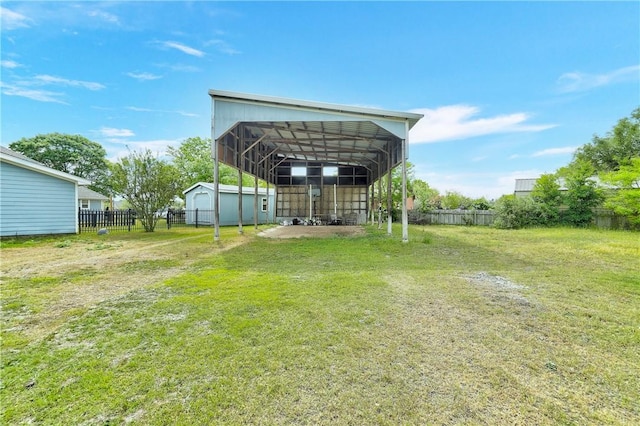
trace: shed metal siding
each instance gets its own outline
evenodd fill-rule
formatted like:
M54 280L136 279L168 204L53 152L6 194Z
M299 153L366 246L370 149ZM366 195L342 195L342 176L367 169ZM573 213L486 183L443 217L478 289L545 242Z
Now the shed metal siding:
M64 180L3 162L1 166L0 195L0 236L52 234L77 232L77 214L76 209L77 203L76 186L74 182Z
M224 193L221 189L220 196L220 225L225 226L238 224L238 192L230 192L226 187ZM214 210L213 201L213 196L214 192L212 188L203 185L199 185L191 188L185 195L187 215L187 222L195 220L188 214L197 208L202 209L203 207L199 202L196 206L196 199L198 195L209 194L210 205L206 209L212 212ZM261 188L258 197L259 201L258 208L258 223L274 222L274 190L270 188L269 203L269 212L265 212L261 211L261 199L267 197L265 189ZM251 224L254 220L254 189L250 187L251 193L247 193L247 188L244 187L242 220L243 224ZM212 224L213 222L211 215L198 213L198 223ZM237 191L237 187L233 189Z

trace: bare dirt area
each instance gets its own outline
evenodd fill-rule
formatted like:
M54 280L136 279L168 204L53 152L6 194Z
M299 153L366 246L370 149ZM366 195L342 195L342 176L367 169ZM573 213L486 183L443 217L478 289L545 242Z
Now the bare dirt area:
M294 225L290 226L280 226L271 228L257 235L268 238L279 238L283 239L292 238L319 238L337 236L356 236L365 234L364 228L360 226L315 226Z
M19 298L28 299L30 292L38 292L46 302L41 306L25 307L22 311L2 312L5 316L18 315L23 318L19 327L30 339L39 340L55 330L68 314L78 309L88 308L102 302L168 279L183 272L197 261L216 252L220 252L242 244L247 239L239 237L229 241L212 244L209 240L205 243L200 235L160 242L154 241L112 239L108 237L101 241L77 239L67 243L63 242L43 244L36 247L12 248L0 252L1 289L4 300L7 296L5 282L16 280L41 280L52 283L40 288L20 290Z

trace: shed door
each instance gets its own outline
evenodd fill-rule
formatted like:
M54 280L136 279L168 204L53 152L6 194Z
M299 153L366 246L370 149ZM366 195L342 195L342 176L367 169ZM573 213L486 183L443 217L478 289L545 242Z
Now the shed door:
M195 194L193 199L194 203L194 210L198 209L197 218L198 223L207 224L213 224L213 204L211 198L211 194L207 192L201 192Z

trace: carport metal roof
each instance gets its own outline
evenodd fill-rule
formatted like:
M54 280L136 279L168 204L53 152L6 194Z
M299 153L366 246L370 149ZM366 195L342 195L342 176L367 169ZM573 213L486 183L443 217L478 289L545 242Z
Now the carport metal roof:
M212 101L212 152L215 162L214 185L218 184L218 163L222 162L271 183L275 184L275 168L284 161L317 162L329 165L341 165L362 166L368 170L367 185L370 185L402 163L403 187L403 240L407 242L406 181L406 165L409 131L424 115L419 114L274 97L216 90L209 90ZM216 239L220 235L216 219ZM391 226L390 220L388 228L390 234ZM388 208L391 203L389 194Z
M220 161L275 184L269 165L276 164L284 160L318 162L330 164L363 166L370 171L370 184L402 162L402 145L408 140L408 131L423 115L418 114L280 98L215 90L209 90L213 105L212 138L218 144L218 157Z

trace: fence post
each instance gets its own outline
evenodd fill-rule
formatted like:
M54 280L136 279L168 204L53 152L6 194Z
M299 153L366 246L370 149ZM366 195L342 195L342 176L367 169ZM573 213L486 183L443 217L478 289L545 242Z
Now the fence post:
M171 229L171 212L172 211L168 210L166 216L167 229Z
M131 209L128 209L127 212L127 220L128 232L132 231L131 230L131 217L130 219L131 213Z
M198 208L196 208L195 211L195 225L197 229L198 227Z

